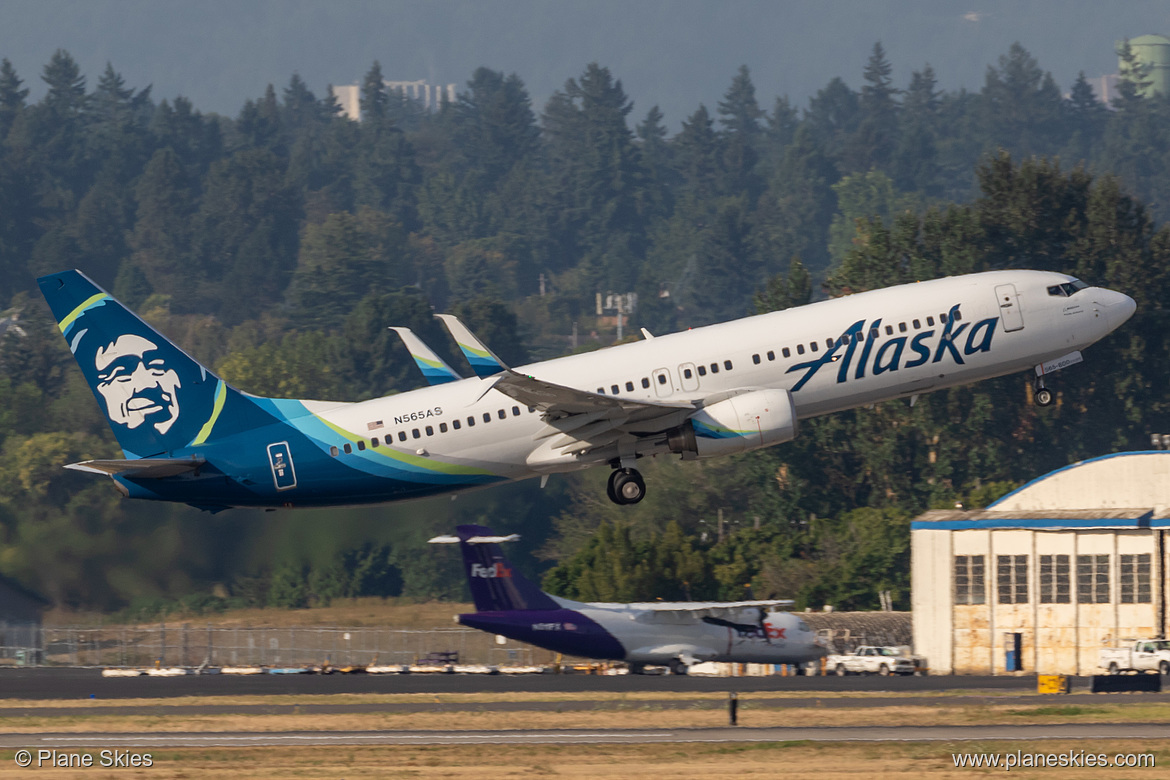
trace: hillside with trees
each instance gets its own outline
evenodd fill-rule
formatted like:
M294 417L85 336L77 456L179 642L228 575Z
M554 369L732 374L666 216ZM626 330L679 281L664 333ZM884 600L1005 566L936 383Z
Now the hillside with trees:
M0 301L9 302L0 363L0 571L78 609L217 609L229 604L297 606L351 596L458 597L464 589L452 551L427 549L425 538L470 521L524 534L516 556L558 593L586 599L792 597L801 605L874 608L883 589L908 606L909 518L924 508L983 504L1016 484L1077 459L1140 445L1166 420L1168 369L1164 303L1170 291L1170 100L1141 97L1142 70L1133 63L1112 107L1097 103L1082 73L1063 97L1055 79L1017 44L990 66L980 92L941 92L928 64L900 85L877 43L856 90L833 78L802 108L781 97L758 98L747 67L735 73L717 106L698 105L673 135L656 107L640 108L606 66L590 63L538 108L518 75L478 68L453 101L432 112L386 87L376 61L362 82L362 122L346 120L329 94L317 95L296 74L225 118L127 84L111 65L91 83L67 52L57 51L40 75L49 90L38 103L7 59L0 64ZM614 343L614 323L594 311L597 293L638 293L627 331L667 332L908 281L999 268L1056 269L1127 292L1139 302L1136 317L1058 379L1058 403L1041 409L1019 376L809 421L793 444L700 464L659 459L643 469L651 492L641 505L617 508L604 499L603 469L447 499L377 508L203 514L194 509L121 500L106 481L62 470L66 462L117 455L116 445L35 287L36 275L78 267L240 389L257 394L356 401L411 389L423 381L388 325L407 325L459 367L432 313L453 311L513 365Z

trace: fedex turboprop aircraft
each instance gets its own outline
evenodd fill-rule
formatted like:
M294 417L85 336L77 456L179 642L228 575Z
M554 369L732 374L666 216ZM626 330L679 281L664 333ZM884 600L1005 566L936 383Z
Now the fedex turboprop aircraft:
M440 314L477 376L462 379L408 331L399 330L433 386L358 403L261 398L238 391L179 349L76 270L41 277L40 287L126 458L71 464L70 468L109 475L124 496L183 502L205 509L349 505L425 497L601 465L612 467L607 494L619 505L640 502L647 488L636 466L640 458L673 454L689 459L733 454L790 441L797 435L800 419L904 397L1034 368L1037 404L1052 403L1045 376L1082 360L1079 352L1123 324L1136 310L1131 297L1056 273L1020 270L988 272L892 287L676 333L580 354L509 369L452 316Z
M548 595L516 571L506 559L498 543L519 538L495 536L490 528L476 525L460 525L455 536L434 537L432 543L459 543L476 612L457 616L461 624L578 657L628 662L636 674L649 664L669 666L673 673L685 673L689 665L704 661L747 663L804 664L818 659L828 652L815 634L798 616L773 609L793 603L785 600L722 602L583 603Z

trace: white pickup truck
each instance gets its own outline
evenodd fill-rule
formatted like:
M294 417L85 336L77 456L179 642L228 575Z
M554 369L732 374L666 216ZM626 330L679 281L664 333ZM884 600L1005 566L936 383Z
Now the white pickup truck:
M1160 639L1139 639L1124 647L1116 648L1104 648L1100 649L1099 666L1107 670L1109 674L1119 674L1126 671L1153 671L1165 675L1170 674L1170 640Z
M834 673L838 676L844 676L848 674L878 674L882 676L888 676L892 674L905 675L925 675L927 671L925 659L905 653L902 648L887 646L860 646L851 653L827 656L825 660L826 671Z

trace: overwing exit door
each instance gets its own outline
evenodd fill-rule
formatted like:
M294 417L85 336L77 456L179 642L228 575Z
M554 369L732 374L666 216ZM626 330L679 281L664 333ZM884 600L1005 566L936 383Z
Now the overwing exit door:
M289 446L287 442L270 444L267 449L276 489L280 491L295 488L297 483Z
M1020 308L1016 289L1013 284L1004 284L995 287L1001 321L1005 332L1009 332L1023 329L1024 325L1022 314Z

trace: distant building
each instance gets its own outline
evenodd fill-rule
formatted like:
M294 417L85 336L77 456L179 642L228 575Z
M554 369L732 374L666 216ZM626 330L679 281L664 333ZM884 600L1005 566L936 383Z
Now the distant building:
M1077 463L1039 478L981 511L934 510L917 517L911 525L913 627L915 651L927 657L932 673L977 674L1027 673L1084 675L1098 673L1099 650L1128 640L1166 636L1170 521L1170 451L1120 453Z
M1170 95L1170 38L1159 35L1143 35L1129 40L1129 44L1137 62L1146 67L1145 79L1150 83L1142 93L1143 97L1151 97L1156 94L1166 96ZM1119 51L1123 42L1118 42L1117 47Z
M43 651L42 630L42 613L51 604L48 600L0 574L0 663L32 664L38 662Z
M444 98L450 102L454 102L456 85L454 83L443 85L433 85L424 80L416 81L384 81L388 90L401 92L405 96L417 101L428 111L434 111L439 108ZM360 105L360 84L332 86L332 93L340 105L345 116L353 121L360 121L361 116Z

